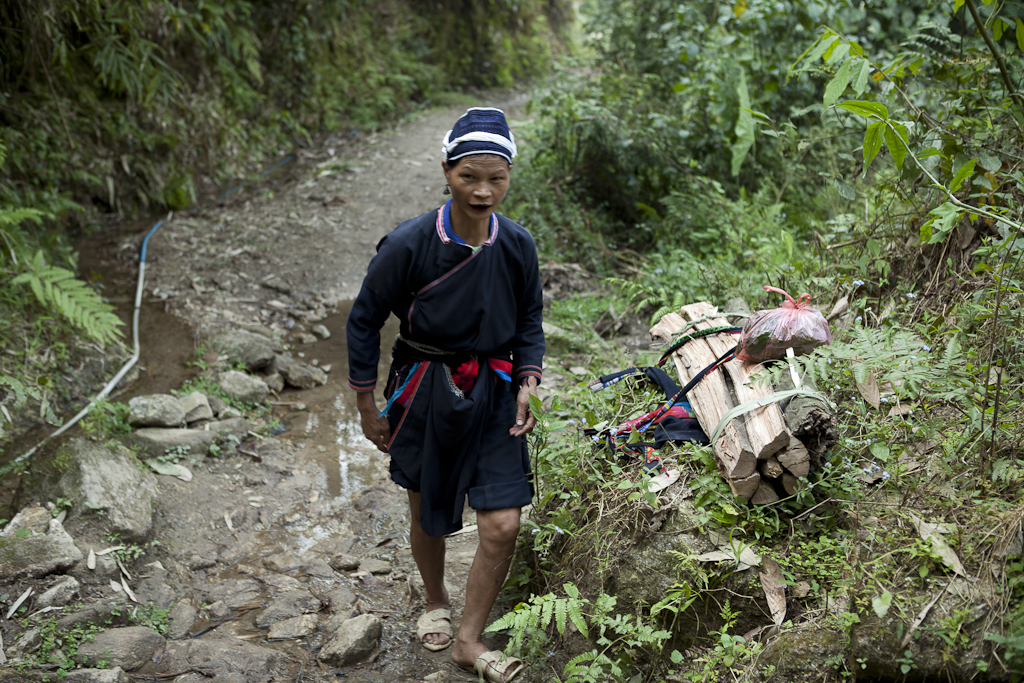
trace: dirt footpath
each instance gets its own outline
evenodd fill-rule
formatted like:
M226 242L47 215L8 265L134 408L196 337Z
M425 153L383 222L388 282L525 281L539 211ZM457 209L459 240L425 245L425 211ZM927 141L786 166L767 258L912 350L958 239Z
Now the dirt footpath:
M363 608L385 619L380 651L372 663L343 671L324 670L308 652L312 643L293 642L286 648L300 667L293 680L335 680L342 672L348 680L416 680L445 666L451 652L429 653L411 637L422 606L416 570L408 550L406 494L387 479L387 460L361 435L352 392L348 388L344 322L378 240L402 221L438 207L444 200L439 140L465 107L422 112L391 130L364 138L327 140L260 182L195 212L176 215L152 238L148 247L146 300L163 302L165 310L184 319L202 341L227 328L260 329L278 334L296 357L328 371L328 384L304 391L286 389L274 398L274 413L285 430L273 442L256 446L259 460L210 464L189 484L163 477L158 537L165 551L193 570L192 584L231 582L266 564L302 564L319 554L325 562L338 552L393 563L391 573L340 572L340 581L360 598ZM449 582L456 624L462 608L462 591L477 542L471 531L449 539ZM514 127L525 97L480 103L505 108ZM161 346L143 339L141 366L157 369L162 361L147 350ZM382 377L397 326L393 319L383 333ZM201 343L196 348L200 364L215 365L217 353ZM231 627L239 638L260 638L249 623ZM315 325L324 325L330 337L310 333ZM205 568L203 558L217 558L217 563Z

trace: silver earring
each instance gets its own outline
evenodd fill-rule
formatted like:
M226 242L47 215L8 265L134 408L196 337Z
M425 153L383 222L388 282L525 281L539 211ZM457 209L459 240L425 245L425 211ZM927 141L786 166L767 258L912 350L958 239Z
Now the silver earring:
M446 183L443 193L443 195L449 195L451 194L449 185Z

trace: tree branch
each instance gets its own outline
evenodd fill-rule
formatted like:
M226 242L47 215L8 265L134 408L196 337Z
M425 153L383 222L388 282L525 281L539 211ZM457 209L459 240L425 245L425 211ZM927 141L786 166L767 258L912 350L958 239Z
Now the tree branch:
M995 60L999 69L1003 83L1007 90L1009 96L1014 100L1024 114L1024 97L1016 91L1010 79L1009 73L1003 59L979 15L974 0L965 0L968 8L972 16L978 30L989 49Z

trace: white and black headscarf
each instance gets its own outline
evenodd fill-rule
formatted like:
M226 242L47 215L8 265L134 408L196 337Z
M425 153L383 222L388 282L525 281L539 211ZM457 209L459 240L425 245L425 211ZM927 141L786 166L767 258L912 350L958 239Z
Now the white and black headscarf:
M442 145L442 151L445 161L453 161L462 157L477 154L495 154L503 157L511 164L517 150L514 137L509 128L503 110L489 107L472 107L467 110L444 137Z

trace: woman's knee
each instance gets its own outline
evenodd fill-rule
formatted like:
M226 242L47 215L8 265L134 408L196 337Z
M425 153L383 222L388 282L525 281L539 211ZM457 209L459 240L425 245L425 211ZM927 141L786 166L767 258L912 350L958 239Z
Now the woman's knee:
M520 509L516 508L487 511L478 511L477 517L479 533L482 540L497 543L514 543L520 530Z

